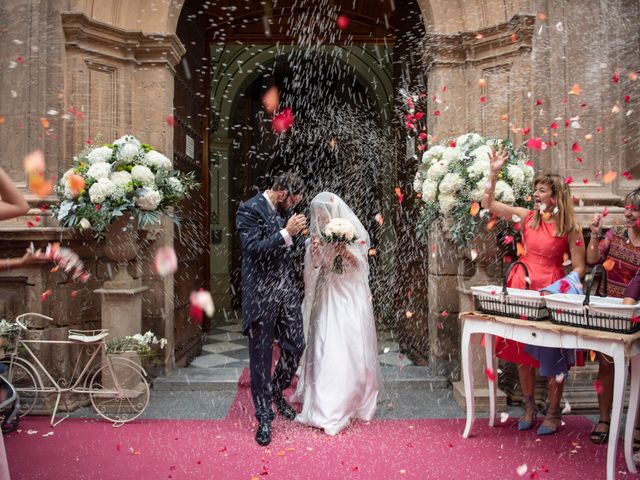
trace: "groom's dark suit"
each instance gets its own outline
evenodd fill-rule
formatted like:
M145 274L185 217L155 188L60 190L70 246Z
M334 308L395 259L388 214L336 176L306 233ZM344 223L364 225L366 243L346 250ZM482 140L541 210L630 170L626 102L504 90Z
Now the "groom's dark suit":
M295 281L292 249L302 244L304 240L300 237L294 237L292 246L288 246L281 232L291 211L284 218L275 211L262 193L258 194L240 205L237 213L236 226L241 239L242 261L243 333L249 337L250 362L252 393L257 418L261 421L271 421L274 417L272 406L272 396L281 397L284 389L290 384L305 346L299 293ZM282 354L271 381L272 348L274 339L278 340Z

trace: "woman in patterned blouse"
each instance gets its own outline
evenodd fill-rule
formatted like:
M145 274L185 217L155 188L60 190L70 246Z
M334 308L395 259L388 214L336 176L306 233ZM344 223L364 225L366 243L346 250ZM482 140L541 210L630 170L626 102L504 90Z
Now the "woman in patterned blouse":
M625 225L612 228L602 237L602 230L603 222L600 214L596 214L590 226L591 235L586 254L587 263L593 265L611 260L613 265L607 272L607 296L621 298L629 296L624 292L635 276L640 266L640 187L625 196ZM599 369L598 378L602 387L598 393L599 411L600 416L599 421L590 436L591 442L599 444L607 443L613 395L613 389L614 367L612 359L606 355L598 352ZM640 449L640 439L634 436L634 450ZM636 430L640 431L637 423Z

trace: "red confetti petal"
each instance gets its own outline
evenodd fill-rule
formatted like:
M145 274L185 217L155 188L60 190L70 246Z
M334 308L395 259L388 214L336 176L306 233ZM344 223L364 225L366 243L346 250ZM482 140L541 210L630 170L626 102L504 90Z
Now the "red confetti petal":
M572 150L575 154L576 153L582 152L582 150L578 143L576 141L572 146Z
M485 368L484 372L487 377L491 382L495 382L496 378L496 375L492 368Z
M569 185L569 184L573 183L573 178L570 176L566 177L565 176L564 183Z
M503 240L503 243L506 245L513 243L514 239L513 236L507 235L506 234Z
M594 388L597 394L601 394L603 391L604 390L600 380L596 379L594 383Z
M542 143L543 143L541 138L533 137L529 139L528 139L526 143L527 147L533 150L541 150L542 148Z
M441 114L442 113L438 110L437 109L434 113L435 116L440 116Z
M52 291L49 289L42 293L41 297L41 301L45 302L44 301L52 294Z
M341 30L345 30L349 25L350 21L348 17L344 15L339 15L336 21L337 25Z
M527 135L531 130L531 128L527 127L523 127L521 130L521 131L523 135Z
M612 81L615 83L613 84L618 84L619 82L619 74L616 72L615 71L612 75Z

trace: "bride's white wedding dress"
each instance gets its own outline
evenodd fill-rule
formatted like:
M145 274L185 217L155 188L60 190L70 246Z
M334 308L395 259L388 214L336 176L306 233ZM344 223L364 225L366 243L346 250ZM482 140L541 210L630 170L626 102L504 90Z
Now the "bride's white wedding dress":
M356 260L356 265L343 261L344 273L340 274L331 271L336 252L334 244L320 245L315 255L307 255L305 263L305 298L306 312L309 317L309 331L302 372L292 401L303 403L302 412L295 418L299 423L324 429L327 434L335 435L348 425L352 418L369 420L375 415L379 384L379 371L377 351L377 341L368 280L368 256L369 237L359 220L340 198L330 193L323 193L314 198L311 205L310 234L318 233L327 221L327 216L346 218L356 227L357 242L347 247Z

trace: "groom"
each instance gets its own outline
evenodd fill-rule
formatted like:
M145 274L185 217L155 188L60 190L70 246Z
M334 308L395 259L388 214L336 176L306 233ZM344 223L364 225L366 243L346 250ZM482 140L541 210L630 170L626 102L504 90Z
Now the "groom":
M296 412L283 398L283 390L289 386L305 347L299 291L296 285L292 250L304 244L304 238L299 234L306 228L306 217L301 214L294 215L291 210L302 198L304 187L303 181L294 173L283 173L274 180L271 188L242 203L237 212L236 225L241 240L242 260L243 333L249 337L250 365L252 396L259 425L256 434L257 443L264 446L271 442L271 423L275 416L272 406L274 401L279 412L288 419L295 419ZM272 380L271 372L273 340L278 339L281 354Z

